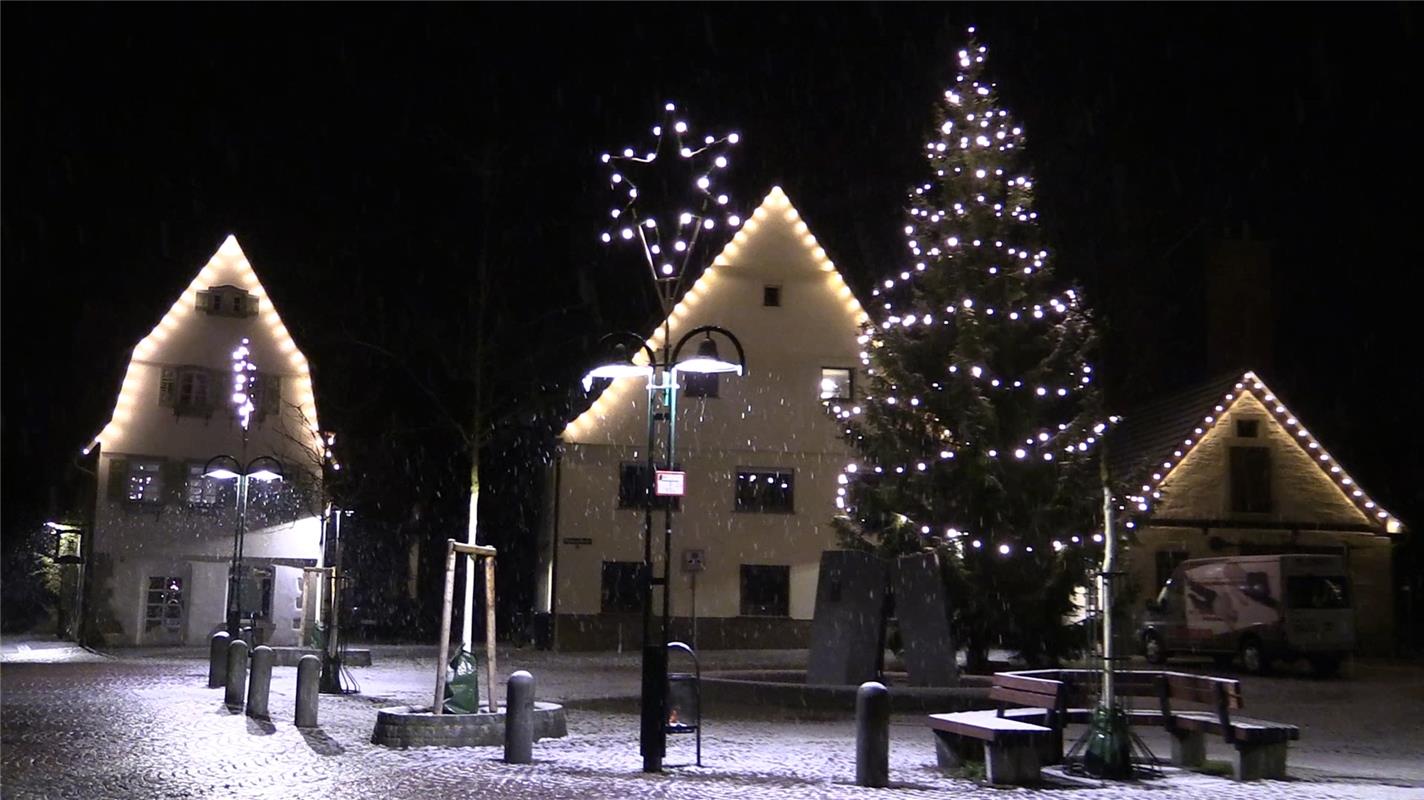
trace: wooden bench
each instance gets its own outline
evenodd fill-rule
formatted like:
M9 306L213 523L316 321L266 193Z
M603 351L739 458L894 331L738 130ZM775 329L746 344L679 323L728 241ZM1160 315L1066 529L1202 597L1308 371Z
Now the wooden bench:
M1299 738L1298 726L1232 716L1232 712L1243 708L1239 681L1177 672L1147 671L1123 671L1114 675L1117 696L1157 699L1156 708L1127 710L1131 723L1161 725L1172 738L1172 762L1182 766L1201 767L1205 762L1205 733L1217 734L1234 747L1233 776L1240 781L1285 777L1288 742ZM1057 763L1062 757L1062 732L1065 725L1089 723L1102 674L1093 670L1045 670L995 674L990 698L1000 703L999 714L1004 718L1044 725L1055 730L1040 752L1041 763ZM1064 687L1054 695L1035 689L1044 681L1058 681ZM1191 711L1173 707L1182 703L1208 707L1209 711ZM1022 708L1006 708L1005 703L1015 703Z
M961 767L966 761L977 760L981 750L989 783L1017 785L1036 783L1040 778L1041 755L1051 751L1055 736L1061 752L1061 730L1043 720L1032 722L1007 717L1001 711L980 710L929 715L927 723L935 735L937 762L942 769ZM1052 679L1025 678L1008 681L1001 687L996 676L995 686L991 690L991 699L1037 706L1036 710L1061 708L1066 684Z

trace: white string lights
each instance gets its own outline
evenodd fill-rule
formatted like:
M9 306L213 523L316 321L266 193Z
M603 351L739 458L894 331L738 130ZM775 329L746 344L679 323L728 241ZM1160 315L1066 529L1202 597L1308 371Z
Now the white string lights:
M909 191L909 215L903 228L910 263L880 281L871 292L878 318L858 338L867 391L854 401L829 401L826 408L842 425L847 439L864 455L840 473L835 503L840 514L868 523L871 536L886 518L930 536L1004 558L1101 541L1101 534L1080 532L1054 541L1021 532L1033 498L1016 496L993 512L995 530L954 521L977 503L975 487L992 483L1035 486L1053 483L1045 470L1081 469L1116 417L1104 420L1098 408L1094 368L1086 359L1094 337L1079 291L1064 288L1053 279L1047 250L1038 245L1038 213L1031 207L1034 184L1023 161L1024 131L994 99L992 84L978 79L988 48L973 45L957 52L960 74L939 105L934 130L923 150L933 175ZM906 501L919 510L898 514Z
M243 338L238 346L232 353L233 391L231 397L243 431L249 431L251 416L255 409L250 390L255 378L256 367L250 359L249 339Z
M697 139L673 102L664 104L662 122L652 127L653 146L645 151L628 147L619 152L602 154L601 161L610 168L609 183L619 203L609 211L610 227L599 235L605 245L637 241L658 284L678 281L685 274L700 237L722 225L734 229L743 224L740 216L730 209L730 196L716 188L719 176L730 166L729 152L741 139L735 131L719 138L710 134Z
M1339 464L1253 371L1246 371L1226 394L1177 446L1152 471L1140 488L1141 494L1127 496L1133 512L1144 516L1150 513L1155 500L1161 500L1160 486L1215 427L1227 417L1231 408L1247 393L1252 395L1296 441L1323 473L1329 476L1340 491L1373 523L1391 534L1402 532L1403 523L1377 504Z

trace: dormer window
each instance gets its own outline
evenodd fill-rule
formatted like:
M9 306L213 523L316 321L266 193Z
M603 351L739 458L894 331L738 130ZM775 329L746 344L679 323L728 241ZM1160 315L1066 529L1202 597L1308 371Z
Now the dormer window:
M258 308L258 298L242 288L230 285L222 285L199 291L196 300L196 308L212 315L242 318L256 315Z

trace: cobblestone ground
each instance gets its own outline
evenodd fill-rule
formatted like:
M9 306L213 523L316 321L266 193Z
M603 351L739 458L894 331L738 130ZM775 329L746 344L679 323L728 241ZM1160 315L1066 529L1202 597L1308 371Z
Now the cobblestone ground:
M1126 785L1102 785L1055 776L1043 788L998 790L937 773L930 736L914 716L897 717L892 727L891 790L871 790L853 786L853 732L848 720L794 721L760 710L729 712L707 722L703 768L673 765L692 763L691 737L673 737L663 775L642 775L636 741L637 666L635 656L570 656L526 652L503 656L501 672L528 667L540 679L540 698L570 700L569 737L536 743L534 765L505 766L499 748L391 750L368 743L378 706L426 701L433 661L377 652L375 667L353 671L363 694L321 697L320 730L300 731L292 725L295 669L276 669L269 724L224 709L220 689L206 689L206 662L191 653L124 654L112 659L60 659L58 663L6 663L0 670L0 783L5 798L431 798L458 797L556 798L859 798L980 796L1032 800L1094 798L1424 798L1419 720L1424 701L1417 670L1366 680L1319 683L1285 679L1245 687L1255 715L1303 722L1304 740L1291 751L1292 780L1241 785L1219 777L1171 771L1165 779ZM1371 738L1336 741L1331 732L1356 730L1373 732ZM1397 704L1356 708L1352 702L1396 697ZM777 666L776 656L758 656L760 666ZM1265 710L1284 702L1280 714Z

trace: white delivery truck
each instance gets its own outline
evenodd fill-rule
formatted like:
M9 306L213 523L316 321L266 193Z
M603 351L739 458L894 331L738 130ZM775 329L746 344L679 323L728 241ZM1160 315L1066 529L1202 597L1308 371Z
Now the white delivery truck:
M1193 559L1178 565L1156 599L1147 603L1148 615L1139 632L1139 640L1149 663L1160 664L1173 654L1206 654L1226 664L1238 655L1246 671L1260 674L1275 660L1307 658L1319 674L1333 674L1355 647L1355 624L1350 587L1342 557L1332 555L1284 554Z

